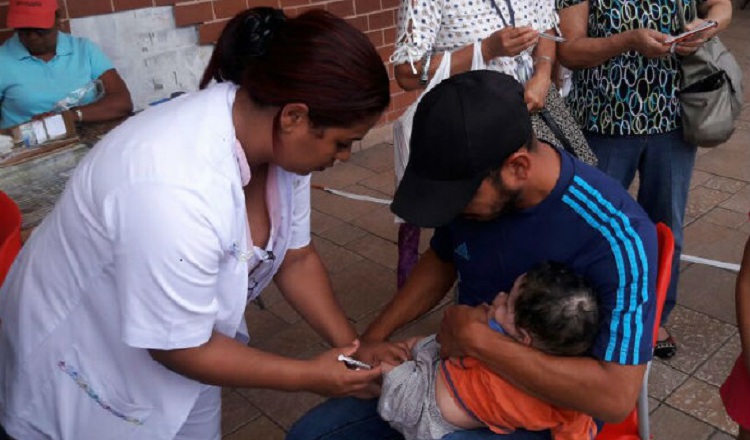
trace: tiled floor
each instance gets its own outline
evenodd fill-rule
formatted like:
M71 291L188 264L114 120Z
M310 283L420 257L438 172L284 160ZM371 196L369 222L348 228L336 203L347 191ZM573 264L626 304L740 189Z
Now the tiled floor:
M704 265L682 264L679 303L671 317L670 327L680 346L678 355L669 362L656 361L653 365L649 390L653 439L660 440L728 440L737 434L736 425L726 416L718 396L718 388L728 373L739 352L740 345L734 309L734 273ZM313 191L313 224L314 242L329 270L335 291L348 316L360 330L365 328L394 292L395 280L397 228L386 206L368 202L354 201L319 191ZM734 263L739 263L744 244L750 232L750 105L746 105L737 130L729 142L717 149L701 150L694 172L687 216L685 254ZM282 440L286 431L295 420L323 399L308 393L286 393L263 390L225 390L223 400L223 431L225 440ZM253 303L246 311L255 346L289 356L309 357L323 350L321 341L272 287L263 293L265 311ZM390 198L394 190L392 146L378 145L355 154L351 161L314 176L314 182L321 185L381 198ZM736 11L735 20L722 39L732 51L750 78L750 12ZM403 334L429 333L437 328L441 314L440 308L405 330ZM746 79L745 98L750 103L750 79ZM422 243L423 248L430 233L424 233Z

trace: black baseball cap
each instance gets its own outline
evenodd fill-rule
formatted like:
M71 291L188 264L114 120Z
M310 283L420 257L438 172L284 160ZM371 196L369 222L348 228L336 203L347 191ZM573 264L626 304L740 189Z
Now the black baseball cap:
M498 169L508 157L532 139L532 124L524 99L524 89L519 82L507 74L485 70L478 70L455 75L443 81L422 97L414 116L408 163L391 205L391 211L409 223L422 227L438 227L447 224L459 215L473 198L481 183L491 171Z

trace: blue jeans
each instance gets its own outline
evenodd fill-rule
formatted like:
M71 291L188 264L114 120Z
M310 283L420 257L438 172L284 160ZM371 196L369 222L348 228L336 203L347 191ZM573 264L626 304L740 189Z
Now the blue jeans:
M339 398L329 400L314 408L305 415L292 426L287 435L286 440L404 440L402 436L378 416L377 409L377 399L364 400L353 398ZM486 429L475 429L477 430L458 431L443 437L443 440L547 440L552 438L549 431L534 432L522 430L518 430L508 435L497 435Z
M682 129L662 134L633 136L604 136L588 132L584 133L591 148L598 158L598 168L617 180L627 189L638 171L640 183L637 199L653 222L664 222L673 232L675 245L671 279L661 320L662 325L666 322L676 302L679 273L679 262L683 244L683 235L684 219L691 177L697 151L697 147L682 140Z

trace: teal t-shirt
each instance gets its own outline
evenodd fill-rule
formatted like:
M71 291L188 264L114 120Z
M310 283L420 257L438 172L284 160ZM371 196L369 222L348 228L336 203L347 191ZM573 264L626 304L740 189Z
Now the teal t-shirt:
M55 57L46 62L31 55L15 34L0 47L0 113L0 128L4 128L28 121L36 114L52 111L56 103L67 96L72 91L80 88L98 78L105 72L113 68L113 64L96 44L87 39L72 36L59 31ZM90 102L94 94L90 92L83 104Z
M680 78L678 56L674 55L658 58L647 58L635 51L628 51L612 58L598 66L573 71L573 85L567 101L571 111L584 130L604 135L626 136L665 133L681 127L680 107L678 95ZM642 0L634 1L612 0L589 0L588 36L594 38L607 37L633 29L648 28L667 34L676 35L681 32L679 14L686 12L689 21L695 14L687 5L688 11L678 11L678 2L674 0ZM556 0L557 8L561 9L581 3L586 0ZM697 0L698 5L705 0ZM689 5L691 1L683 1Z

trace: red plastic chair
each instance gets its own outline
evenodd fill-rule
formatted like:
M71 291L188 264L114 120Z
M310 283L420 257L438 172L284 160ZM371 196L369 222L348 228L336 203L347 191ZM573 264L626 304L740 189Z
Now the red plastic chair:
M636 407L623 422L616 424L605 424L601 432L597 435L596 440L650 440L650 435L648 405L648 379L651 363L649 361L646 371ZM657 303L653 333L653 341L656 345L661 317L671 277L672 262L674 250L674 240L671 230L663 222L656 225L658 244L658 269L656 283Z
M0 286L1 286L13 261L20 249L21 245L21 213L15 202L0 190Z

